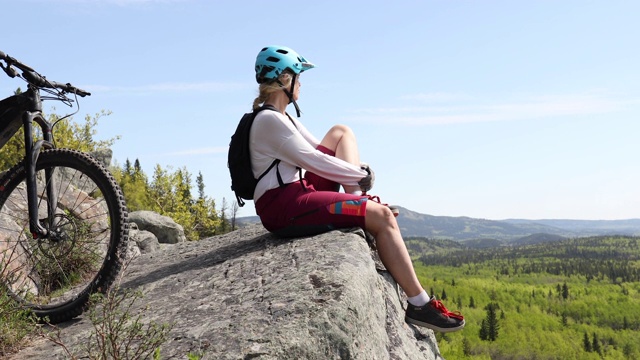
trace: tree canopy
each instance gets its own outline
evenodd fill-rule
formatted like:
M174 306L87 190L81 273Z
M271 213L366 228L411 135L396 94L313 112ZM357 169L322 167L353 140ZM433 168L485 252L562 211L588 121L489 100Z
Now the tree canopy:
M164 168L157 164L151 177L145 174L138 159L131 163L128 158L122 167L116 165L109 168L123 190L129 211L148 210L170 217L184 228L186 237L190 240L196 240L233 230L235 226L235 214L230 222L225 212L230 209L223 198L221 210L216 210L215 200L205 195L205 186L203 176L199 172L195 181L197 188L197 196L194 196L192 174L185 168L173 169L169 167ZM120 136L104 140L96 139L98 122L112 112L103 110L93 116L86 115L83 122L77 122L71 117L63 117L54 113L46 115L46 119L54 125L53 130L55 146L61 148L67 148L89 153L111 147ZM0 150L0 169L5 170L16 164L24 158L24 132L22 128ZM41 138L42 131L35 126L33 138ZM15 93L21 93L19 88Z

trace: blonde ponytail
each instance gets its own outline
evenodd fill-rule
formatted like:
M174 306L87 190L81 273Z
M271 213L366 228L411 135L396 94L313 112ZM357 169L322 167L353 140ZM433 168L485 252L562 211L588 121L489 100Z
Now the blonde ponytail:
M278 79L282 85L275 81L267 83L263 83L259 85L258 96L254 99L252 107L254 110L260 107L268 98L272 93L285 89L289 89L292 81L293 77L289 72L285 72L280 75Z

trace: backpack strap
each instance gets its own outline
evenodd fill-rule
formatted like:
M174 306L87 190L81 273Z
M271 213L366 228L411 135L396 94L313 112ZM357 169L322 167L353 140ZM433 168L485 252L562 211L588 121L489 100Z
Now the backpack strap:
M275 159L271 164L268 169L259 176L257 180L259 182L275 165L276 169L276 173L279 185L279 187L283 187L286 185L283 181L281 175L279 171L279 166L278 166L281 161L280 159ZM273 105L268 104L254 110L254 118L257 114L257 113L263 110L267 110L278 111ZM302 167L296 167L299 173L300 183L303 189L306 190L302 181L303 180L302 175ZM286 117L287 116L297 130L295 122L289 114L285 112Z
M281 188L285 185L280 174L278 165L282 161L279 159L275 159L267 169L258 177L256 182L259 182L262 178L266 176L269 171L275 166L276 168L276 173L279 185ZM254 118L260 111L265 110L279 111L273 105L267 104L254 110ZM289 115L287 115L294 125L295 127L295 124Z
M266 171L261 174L257 179L257 181L260 181L273 167L278 165L280 163L280 159L275 159L271 164ZM279 171L277 171L277 175L279 183L282 187L282 180Z
M306 189L303 182L302 169L301 167L295 167L298 169L299 177L300 180L299 181L302 188L306 193ZM297 127L293 119L289 114L285 112L285 114L296 128L297 130ZM296 109L299 111L296 103Z

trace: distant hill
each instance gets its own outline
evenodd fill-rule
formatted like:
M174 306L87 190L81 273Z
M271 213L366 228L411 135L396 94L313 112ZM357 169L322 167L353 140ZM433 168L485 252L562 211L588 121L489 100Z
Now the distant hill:
M582 236L610 234L627 235L635 236L640 235L640 219L612 220L581 220L559 219L526 220L522 219L507 219L501 221L509 223L521 225L534 223L559 228L578 233Z
M509 242L510 245L528 245L545 243L561 241L567 239L566 237L558 235L549 234L541 233L533 234L513 240L513 241Z
M238 227L243 227L260 222L260 220L258 216L248 216L250 217L245 217L237 218L236 221Z
M417 236L448 239L459 241L464 241L482 239L491 239L506 242L534 234L542 233L568 237L577 236L575 232L549 225L530 222L512 223L501 221L464 217L435 216L417 213L401 207L398 223L404 236Z
M400 206L400 214L398 218L398 223L404 237L422 237L453 240L463 242L465 246L477 248L490 247L500 244L529 244L561 240L567 238L606 235L623 235L640 236L640 219L616 220L587 220L551 219L535 220L517 219L493 220L465 217L436 216L418 213ZM238 226L259 222L258 216L237 218Z
M640 236L640 219L614 220L581 220L559 219L528 220L524 219L490 220L464 217L435 216L417 213L401 207L398 223L404 236L417 236L449 239L457 241L463 241L468 247L478 247L489 246L489 239L498 240L504 243L515 244L528 244L561 240L567 238L606 235L623 235Z
M506 244L502 241L494 239L471 239L473 240L468 240L460 241L460 243L469 248L478 249L488 248L492 248L504 245Z

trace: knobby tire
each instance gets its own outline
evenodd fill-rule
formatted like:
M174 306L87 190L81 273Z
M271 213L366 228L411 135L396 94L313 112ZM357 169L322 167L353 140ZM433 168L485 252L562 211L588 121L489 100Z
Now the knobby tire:
M123 193L110 172L97 160L82 152L66 149L52 149L40 152L36 166L39 221L41 225L48 229L51 235L43 239L35 239L30 232L27 205L25 160L19 163L4 174L0 180L0 284L8 295L25 308L29 309L40 319L54 324L72 319L86 310L92 293L105 293L114 282L123 265L128 238L128 215ZM55 202L48 201L45 184L45 168L54 168ZM48 216L47 203L55 204L55 216Z

